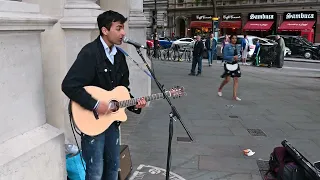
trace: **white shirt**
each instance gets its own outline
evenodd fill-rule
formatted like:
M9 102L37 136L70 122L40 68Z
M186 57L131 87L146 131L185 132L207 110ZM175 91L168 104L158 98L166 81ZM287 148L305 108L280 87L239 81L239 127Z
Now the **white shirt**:
M107 57L112 64L114 64L114 56L117 52L117 50L115 46L112 47L111 52L110 49L103 39L102 38L100 35L100 40L103 46ZM95 104L94 109L96 109L98 107L99 103L99 101L97 101L96 106Z
M100 40L104 48L106 55L111 63L114 64L114 56L117 52L117 50L115 46L114 45L110 51L110 49L103 39L102 38L100 35Z

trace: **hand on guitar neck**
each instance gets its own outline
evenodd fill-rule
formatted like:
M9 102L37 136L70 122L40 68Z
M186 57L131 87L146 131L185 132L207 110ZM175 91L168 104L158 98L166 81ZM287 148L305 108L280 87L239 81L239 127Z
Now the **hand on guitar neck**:
M96 112L100 115L106 114L110 114L110 113L115 111L119 108L111 101L109 104L104 102L99 102L99 104L96 110ZM139 100L138 98L137 105L134 107L139 108L144 108L146 105L146 100L144 98L140 98Z

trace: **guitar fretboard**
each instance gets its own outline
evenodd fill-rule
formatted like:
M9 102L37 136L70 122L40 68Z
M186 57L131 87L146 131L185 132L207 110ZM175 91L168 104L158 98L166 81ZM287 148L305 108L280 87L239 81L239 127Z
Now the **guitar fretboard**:
M139 98L133 98L133 99L121 101L119 103L120 108L128 107L136 105ZM164 98L164 95L162 93L158 93L156 94L151 94L153 95L143 97L147 102L150 101ZM166 95L170 97L170 93L169 92L165 92Z

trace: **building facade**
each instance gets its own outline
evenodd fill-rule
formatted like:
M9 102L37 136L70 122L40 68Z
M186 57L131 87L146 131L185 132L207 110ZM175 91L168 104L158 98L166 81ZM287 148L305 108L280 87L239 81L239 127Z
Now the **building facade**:
M156 17L157 26L157 32L160 37L170 36L168 34L168 21L167 14L168 4L168 0L156 0L156 3L155 0L143 0L143 8L145 16L146 17L148 22L149 22L147 29L147 38L152 38L153 30L153 23L154 19L152 18ZM155 15L155 5L157 10L156 16Z
M313 42L320 42L320 0L244 0L240 1L232 0L216 0L216 12L219 19L219 23L218 27L220 35L233 33L242 34L244 33L264 37L268 35L275 34L301 35ZM211 32L212 23L211 18L214 15L212 1L210 0L169 0L168 7L168 21L169 33L173 33L181 37L188 36L190 37L196 35L194 34L206 35Z

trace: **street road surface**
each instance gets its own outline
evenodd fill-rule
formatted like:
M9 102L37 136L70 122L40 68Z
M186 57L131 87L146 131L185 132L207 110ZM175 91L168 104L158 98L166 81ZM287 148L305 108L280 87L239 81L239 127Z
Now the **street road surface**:
M274 147L281 146L281 141L286 139L305 156L312 162L320 160L320 71L298 69L290 68L272 68L245 66L241 66L242 76L240 80L239 95L242 101L236 102L232 100L232 82L223 89L223 97L217 97L217 90L222 80L220 76L223 71L221 64L214 63L212 67L208 67L204 62L202 76L198 77L186 75L190 72L191 63L159 61L153 61L155 74L161 83L168 89L177 85L184 86L188 96L172 100L182 117L183 121L194 138L194 142L178 142L176 137L188 137L179 121L174 121L174 135L172 145L172 170L179 180L209 180L213 179L220 180L262 180L257 165L257 159L268 160ZM165 100L155 101L138 116L128 112L128 121L121 124L122 139L121 143L129 145L133 166L133 171L137 176L132 180L160 180L164 179L163 171L166 167L169 116L170 108ZM295 63L285 62L286 67L298 67L318 70L319 66ZM243 150L250 148L256 153L250 157L244 156ZM264 133L255 135L249 133L250 129L260 130ZM153 94L159 91L153 82L152 89ZM151 171L145 167L156 167ZM143 169L138 168L145 164Z

